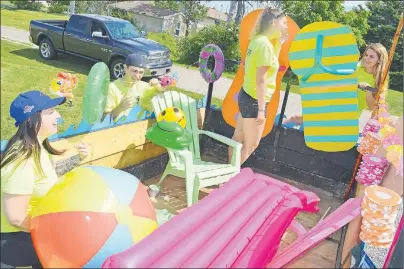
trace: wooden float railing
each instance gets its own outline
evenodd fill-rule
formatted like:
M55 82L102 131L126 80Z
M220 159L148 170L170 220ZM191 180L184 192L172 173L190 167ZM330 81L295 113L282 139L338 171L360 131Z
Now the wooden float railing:
M166 149L156 145L147 140L145 136L146 130L154 124L155 119L149 119L105 129L94 132L85 133L51 142L52 146L58 149L67 149L67 152L61 156L54 156L54 160L57 161L77 155L77 152L73 146L82 142L89 146L89 155L79 165L90 165L105 166L120 169L126 168L143 162L166 153ZM198 117L198 126L202 126L204 119L205 108L200 108L197 113Z

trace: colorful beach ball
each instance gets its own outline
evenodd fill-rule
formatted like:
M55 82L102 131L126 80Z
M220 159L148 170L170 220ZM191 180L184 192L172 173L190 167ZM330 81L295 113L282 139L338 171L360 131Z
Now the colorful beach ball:
M105 167L93 166L85 166L75 168L64 176L45 196L36 209L32 212L31 233L35 249L43 266L47 268L100 268L107 257L125 250L144 238L157 228L156 214L148 196L146 189L137 178L130 174L120 170Z

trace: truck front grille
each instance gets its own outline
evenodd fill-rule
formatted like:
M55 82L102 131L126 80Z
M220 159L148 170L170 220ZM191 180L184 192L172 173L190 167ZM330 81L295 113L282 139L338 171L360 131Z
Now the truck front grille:
M169 61L170 59L170 52L166 51L168 52L154 52L150 54L149 59L149 63L152 64L163 64Z

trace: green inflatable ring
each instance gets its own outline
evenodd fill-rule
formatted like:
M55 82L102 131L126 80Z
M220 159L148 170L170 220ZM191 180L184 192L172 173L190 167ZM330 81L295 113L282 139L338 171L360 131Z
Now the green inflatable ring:
M104 111L106 103L108 92L108 88L110 80L110 74L108 66L102 62L98 62L91 68L84 91L82 111L83 111L83 118L86 122L90 124L94 124L102 118Z

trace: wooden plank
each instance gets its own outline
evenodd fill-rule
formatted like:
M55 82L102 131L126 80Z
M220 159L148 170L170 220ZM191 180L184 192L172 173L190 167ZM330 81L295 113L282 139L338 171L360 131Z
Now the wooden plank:
M151 126L152 120L146 120L116 127L66 138L51 143L56 149L67 149L66 154L59 156L54 156L54 160L57 161L77 154L77 150L73 147L82 141L89 146L89 155L81 162L81 166L85 164L106 166L120 169L135 165L149 159L165 153L165 149L152 143L147 141L145 137L146 130Z
M67 152L62 156L55 156L53 160L57 161L77 154L77 150L73 146L82 142L89 146L89 156L80 164L90 164L107 166L117 168L124 168L135 165L150 158L152 158L167 152L164 148L158 146L150 143L145 136L147 129L150 128L155 121L154 119L147 120L123 125L94 132L79 135L55 141L50 144L58 149L67 149ZM198 125L202 129L204 118L205 108L197 109Z
M76 144L78 144L82 141L88 145L90 149L89 160L97 160L105 156L109 156L116 153L145 144L146 140L145 135L147 128L151 126L151 119L146 121L141 121L130 124L124 125L89 133L79 135L56 141L51 144L56 147L67 146L71 148Z
M93 159L87 161L86 158L80 165L92 165L112 167L117 169L121 169L138 164L145 161L145 160L153 158L165 153L167 151L161 147L151 143L148 143L143 145L135 147L127 148L129 149L107 156L105 156L95 160Z

